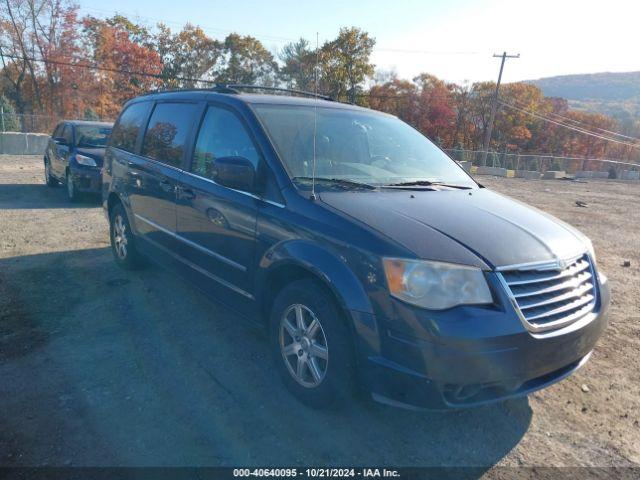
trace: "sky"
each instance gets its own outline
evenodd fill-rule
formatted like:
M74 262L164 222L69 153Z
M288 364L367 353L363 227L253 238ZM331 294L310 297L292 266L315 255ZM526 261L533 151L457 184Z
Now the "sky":
M315 45L317 33L321 44L337 35L340 27L358 26L377 40L372 59L378 69L397 72L400 78L412 78L422 72L428 72L446 80L455 82L493 80L497 78L500 60L492 56L506 51L510 54L521 54L520 58L507 61L502 81L510 82L565 74L640 71L639 0L511 0L367 0L302 2L291 0L258 0L208 1L182 0L167 2L156 0L80 0L81 13L105 17L117 12L152 26L160 20L177 31L186 21L198 25L210 36L221 39L230 31L258 37L269 50L276 52L290 41L303 37Z

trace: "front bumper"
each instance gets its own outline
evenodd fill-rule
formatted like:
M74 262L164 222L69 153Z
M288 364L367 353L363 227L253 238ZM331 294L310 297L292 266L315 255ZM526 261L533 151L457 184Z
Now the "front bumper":
M514 311L503 301L499 301L506 309L474 307L459 307L446 312L428 312L401 306L398 310L400 318L394 320L376 318L380 339L378 351L370 350L361 361L361 377L375 400L397 406L434 410L442 410L475 406L525 395L548 386L565 378L585 364L608 322L607 313L610 300L609 284L606 280L599 285L600 299L597 310L565 328L538 334L532 333L525 329Z
M79 192L87 193L100 194L102 190L102 176L100 167L70 167L70 173L74 181L74 185Z

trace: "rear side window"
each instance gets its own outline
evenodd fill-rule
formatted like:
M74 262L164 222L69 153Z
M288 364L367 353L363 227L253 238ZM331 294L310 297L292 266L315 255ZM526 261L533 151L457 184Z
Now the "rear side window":
M210 179L211 163L217 158L231 156L239 156L247 158L257 168L260 156L244 126L237 116L227 109L215 107L209 107L199 132L196 144L191 171L196 174Z
M145 135L142 154L163 163L180 168L187 139L195 118L197 108L196 104L182 103L158 103L151 116Z
M150 102L141 102L129 106L122 114L113 130L111 137L111 145L117 148L131 152L135 151L136 142L140 131L143 127L143 123L146 118L150 106Z

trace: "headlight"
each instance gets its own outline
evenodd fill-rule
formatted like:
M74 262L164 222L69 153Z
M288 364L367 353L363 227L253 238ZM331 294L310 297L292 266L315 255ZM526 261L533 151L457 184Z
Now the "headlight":
M77 154L76 154L75 158L78 163L87 166L97 166L95 160L92 158L83 155Z
M474 267L439 262L385 258L383 261L387 282L391 295L406 302L423 308L437 310L445 309L462 304L488 304L494 302L491 295L482 270Z

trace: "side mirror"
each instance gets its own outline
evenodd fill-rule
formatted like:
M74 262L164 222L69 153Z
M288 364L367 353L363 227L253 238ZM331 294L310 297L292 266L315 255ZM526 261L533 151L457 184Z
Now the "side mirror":
M210 162L211 175L210 176L216 183L231 188L251 192L255 191L256 175L256 170L251 161L244 157L236 156L230 156L226 157L220 157Z
M66 139L63 137L54 137L53 140L56 144L62 145L66 145L68 144Z

